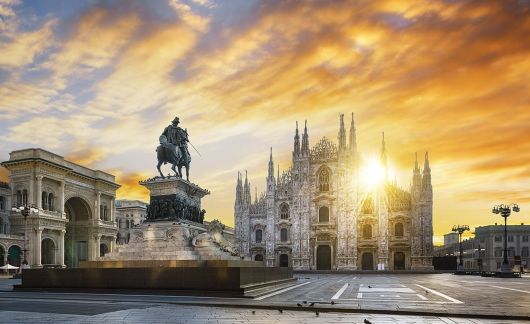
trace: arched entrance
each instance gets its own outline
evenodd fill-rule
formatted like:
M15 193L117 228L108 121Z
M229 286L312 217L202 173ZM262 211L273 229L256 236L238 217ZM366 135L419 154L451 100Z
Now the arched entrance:
M108 251L108 246L106 244L102 243L100 245L100 255L98 256L102 257L104 256L108 253L109 249Z
M317 270L331 270L331 247L328 245L319 245L317 248Z
M12 245L8 250L8 257L7 259L9 264L13 265L14 266L20 267L21 263L21 251L22 251L20 247L16 245Z
M4 266L5 265L4 262L5 254L6 252L3 246L0 245L0 266Z
M395 252L394 255L394 270L404 270L405 268L405 254L402 252Z
M282 267L288 267L289 265L289 258L287 254L280 254L279 261L279 266Z
M373 254L370 252L366 252L362 254L362 270L374 270L373 258Z
M46 238L42 240L41 245L41 263L44 265L49 265L56 264L55 259L55 255L56 251L54 242L50 239Z
M71 268L78 267L80 261L84 261L88 260L88 239L89 235L88 230L92 216L90 207L82 198L76 197L72 197L67 200L65 204L65 211L68 221L65 236L65 262L66 266Z
M254 258L254 261L263 261L263 255L261 254L256 254Z

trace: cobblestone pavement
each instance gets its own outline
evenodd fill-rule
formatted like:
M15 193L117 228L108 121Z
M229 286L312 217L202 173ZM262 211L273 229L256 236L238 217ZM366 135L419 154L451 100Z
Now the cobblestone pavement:
M21 281L0 279L0 323L67 322L86 323L103 321L112 322L187 322L196 323L200 322L237 323L248 321L260 323L314 322L361 323L366 319L373 323L510 323L501 317L530 321L530 277L510 279L469 276L458 276L450 274L297 274L298 280L294 285L266 293L256 298L231 298L153 295L32 292L13 292L11 287ZM278 308L283 308L283 313L279 313ZM480 318L475 315L486 315ZM320 314L316 316L317 308Z
M171 305L142 308L132 308L93 315L81 315L33 312L27 311L0 311L0 318L2 323L138 323L184 323L188 324L203 323L306 323L310 324L327 323L362 323L366 320L370 323L376 324L389 323L408 323L451 324L460 323L464 324L481 323L497 323L501 324L518 323L517 321L472 319L444 317L385 315L336 313L322 313L287 311L280 312L275 310L259 310L211 307ZM93 305L88 307L98 307L101 305Z

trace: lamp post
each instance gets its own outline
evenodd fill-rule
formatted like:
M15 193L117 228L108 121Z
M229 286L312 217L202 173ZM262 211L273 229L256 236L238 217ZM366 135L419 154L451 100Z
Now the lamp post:
M510 277L513 276L513 271L509 264L508 259L507 236L507 219L510 215L512 210L514 212L518 212L521 210L517 204L500 204L493 207L492 213L496 214L500 214L504 219L504 257L501 266L500 276L506 276Z
M460 254L459 259L459 264L456 272L460 272L464 270L463 261L463 252L462 241L461 239L462 235L465 231L469 231L469 226L467 225L454 225L452 229L453 232L457 232L459 235L459 250Z
M22 272L22 268L28 264L26 257L27 257L27 250L26 246L27 234L27 217L32 213L36 213L39 211L33 205L29 206L27 205L23 205L25 206L20 206L12 208L12 211L15 212L20 213L24 218L24 232L23 253L23 261L21 266L20 267L20 272Z

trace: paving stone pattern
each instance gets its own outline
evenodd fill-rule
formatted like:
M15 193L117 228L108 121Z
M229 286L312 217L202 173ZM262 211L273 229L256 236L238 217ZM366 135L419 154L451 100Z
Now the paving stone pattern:
M116 323L184 323L188 324L209 323L300 323L304 324L331 323L364 323L365 319L374 324L391 323L406 323L453 324L496 323L500 324L517 323L516 321L471 319L444 317L388 315L354 314L336 313L320 313L288 311L279 312L274 310L255 310L243 309L191 306L172 305L170 306L159 306L140 309L136 308L105 313L91 316L85 315L58 314L52 313L36 313L13 311L0 311L0 323Z

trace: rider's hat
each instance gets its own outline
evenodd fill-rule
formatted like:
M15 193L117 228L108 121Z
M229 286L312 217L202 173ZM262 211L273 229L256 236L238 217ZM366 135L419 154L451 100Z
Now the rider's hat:
M179 123L179 118L177 117L176 116L172 122L173 123Z

